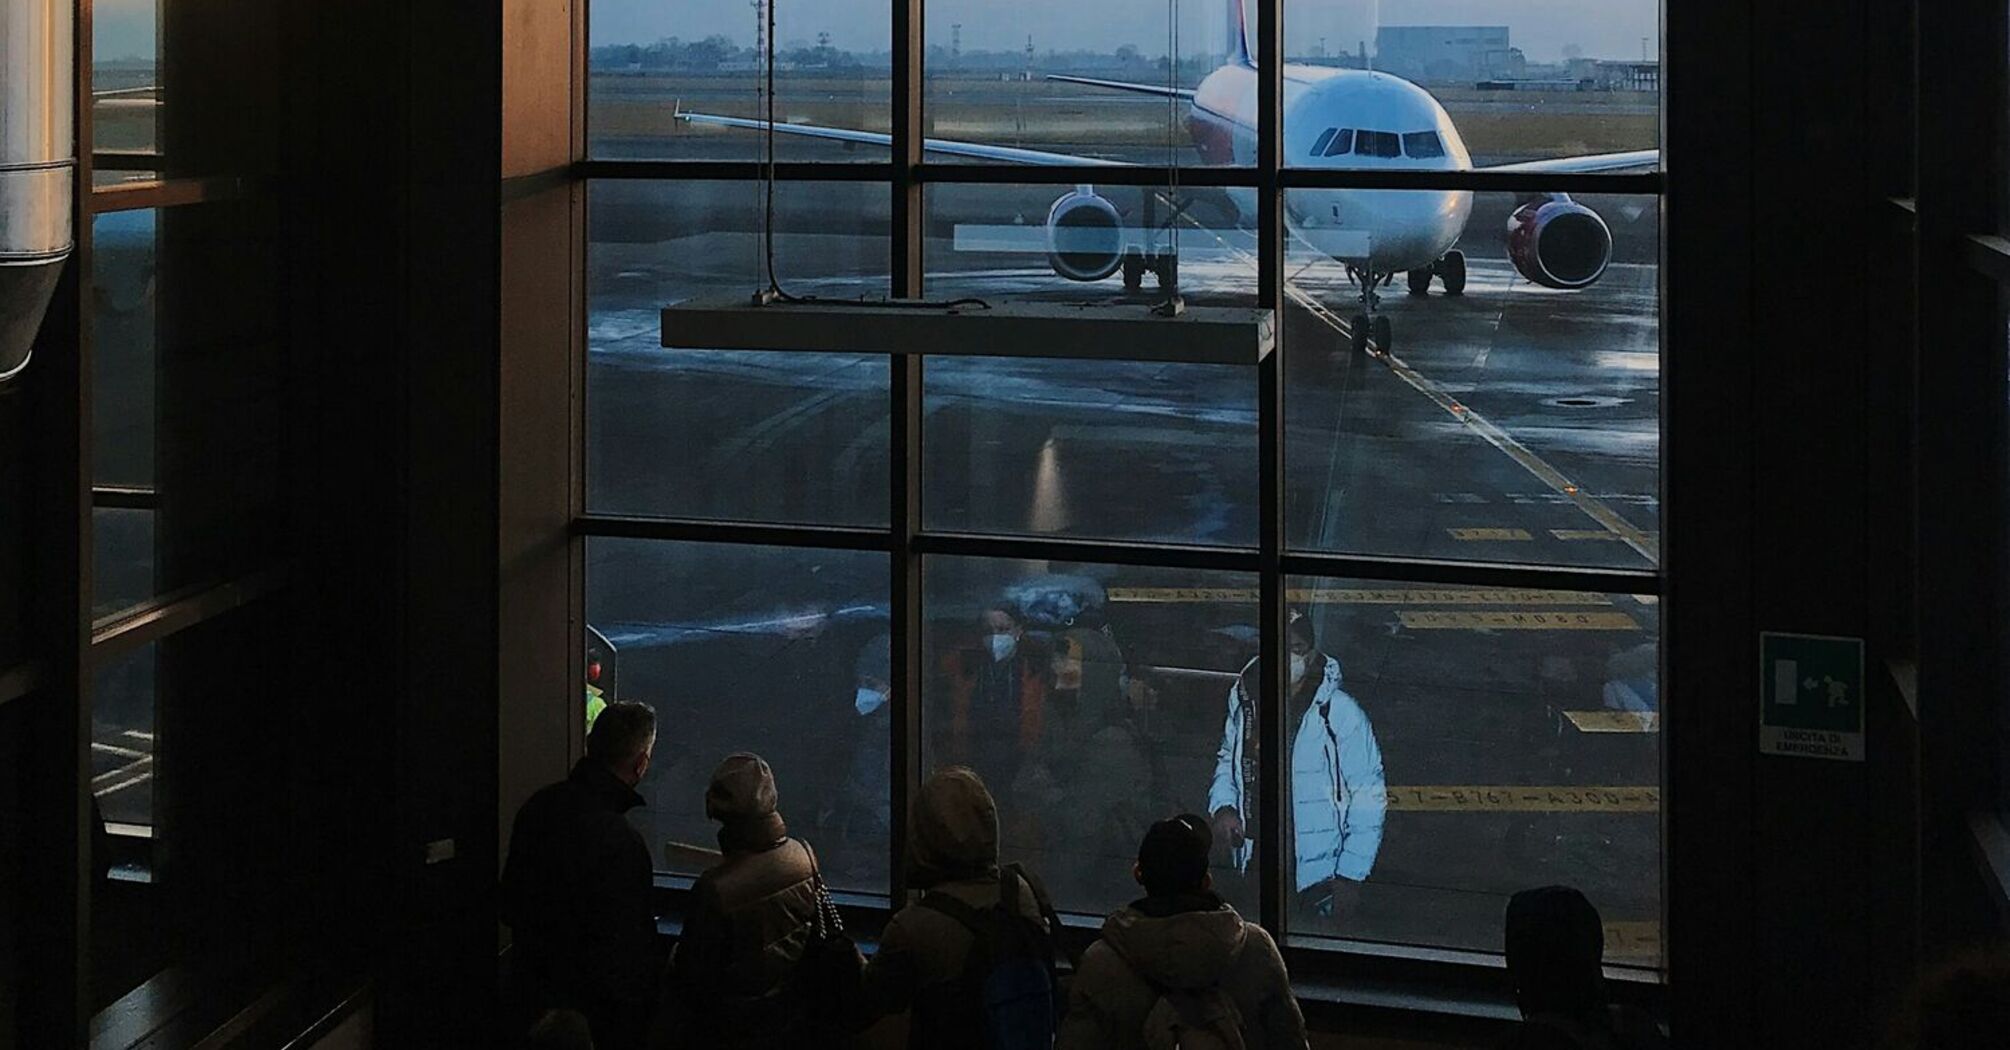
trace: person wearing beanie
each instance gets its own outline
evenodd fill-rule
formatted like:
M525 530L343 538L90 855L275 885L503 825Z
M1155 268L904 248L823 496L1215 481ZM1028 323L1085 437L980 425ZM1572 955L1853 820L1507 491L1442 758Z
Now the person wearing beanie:
M1303 1049L1309 1045L1302 1013L1292 993L1284 961L1269 933L1242 917L1213 892L1209 863L1214 838L1206 818L1184 814L1154 823L1144 835L1132 874L1146 895L1108 916L1099 940L1084 953L1071 987L1068 1010L1056 1037L1055 1050L1126 1050L1155 1044L1148 1031L1179 1042L1181 1029L1233 1028L1248 1050ZM1233 1045L1233 1040L1219 1037L1199 1043Z
M635 789L650 767L657 722L649 706L628 700L608 704L587 737L586 753L565 780L537 791L520 809L514 822L501 881L502 919L513 931L507 1001L513 1013L504 1023L520 1034L549 1009L573 1010L583 1015L600 1050L639 1050L654 1006L662 961L652 901L653 865L649 848L624 815L645 802Z
M898 911L883 930L880 946L865 968L863 1006L870 1018L911 1010L908 1050L959 1050L986 1045L981 1025L982 1011L956 994L972 956L973 935L964 924L928 902L928 897L942 894L982 913L998 907L1002 899L997 806L982 777L966 767L949 767L930 775L917 792L910 817L908 883L929 896ZM1057 932L1045 892L1036 879L1016 870L1018 919L1046 936Z
M659 1043L685 1046L733 1048L798 1046L814 1040L799 1028L800 1014L787 989L816 913L815 859L807 844L788 836L772 769L758 754L738 753L727 757L715 770L705 795L705 813L719 824L718 839L723 859L699 878L691 893L691 906L668 972L667 1011L658 1024Z

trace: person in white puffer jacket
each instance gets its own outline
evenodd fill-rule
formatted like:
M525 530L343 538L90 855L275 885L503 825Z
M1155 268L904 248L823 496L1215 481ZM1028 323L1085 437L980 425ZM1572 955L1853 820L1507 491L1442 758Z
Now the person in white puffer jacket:
M1289 616L1289 646L1292 674L1287 716L1297 721L1291 752L1289 791L1292 838L1285 859L1295 870L1294 885L1302 901L1319 914L1330 915L1353 900L1357 885L1371 874L1381 843L1387 797L1383 760L1370 721L1358 702L1342 689L1340 661L1316 650L1308 619L1295 609ZM1230 847L1237 869L1245 870L1254 851L1247 822L1257 795L1256 729L1257 663L1252 659L1229 692L1226 718L1208 801L1216 838ZM1264 825L1275 828L1275 818L1265 815Z

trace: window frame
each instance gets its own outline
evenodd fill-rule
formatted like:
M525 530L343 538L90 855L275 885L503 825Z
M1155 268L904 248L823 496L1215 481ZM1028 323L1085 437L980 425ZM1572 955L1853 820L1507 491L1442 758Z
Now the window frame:
M930 556L1099 563L1251 573L1259 578L1261 689L1259 704L1259 810L1277 813L1282 805L1289 732L1282 714L1286 580L1293 578L1635 594L1667 599L1666 560L1648 569L1607 569L1316 552L1293 548L1285 532L1282 331L1278 350L1258 365L1259 528L1255 548L1207 548L1165 543L987 535L924 529L921 512L923 355L890 353L890 516L886 527L818 526L594 513L577 504L570 531L576 561L590 537L886 552L890 557L891 636L893 641L890 896L853 895L863 914L884 914L911 895L904 879L907 810L921 779L921 561ZM894 0L891 32L891 144L888 162L661 160L578 159L568 173L590 198L594 181L746 181L879 183L891 185L890 284L894 298L923 294L923 195L931 184L1077 185L1079 169L1008 164L931 162L923 152L924 0ZM1652 172L1551 174L1505 171L1362 170L1293 166L1283 147L1285 0L1250 0L1257 79L1257 154L1243 167L1180 167L1183 185L1257 190L1257 306L1284 312L1285 191L1296 189L1368 189L1636 195L1666 201L1665 164ZM1425 984L1454 1013L1466 1001L1482 1016L1501 1008L1500 955L1431 946L1339 941L1339 949L1288 944L1284 914L1291 895L1278 836L1258 840L1259 922L1276 937L1297 978L1317 981L1366 973ZM1667 968L1665 955L1652 966L1608 965L1623 997L1658 999ZM1094 182L1109 186L1163 186L1164 167L1097 168ZM665 914L679 912L692 879L659 871L656 880ZM588 143L592 70L581 61L576 141ZM587 318L583 309L574 320L577 355L587 354ZM585 369L573 368L574 403L585 403ZM589 233L581 223L574 258L583 259ZM579 576L571 601L583 609L585 580ZM584 36L591 39L592 0L586 0ZM1659 776L1666 797L1665 745ZM1665 413L1660 454L1666 464ZM1391 133L1401 157L1403 134Z

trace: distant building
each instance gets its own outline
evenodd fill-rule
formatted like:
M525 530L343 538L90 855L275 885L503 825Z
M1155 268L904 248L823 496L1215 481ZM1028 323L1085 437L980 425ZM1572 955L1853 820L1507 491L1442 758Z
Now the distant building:
M1421 82L1470 82L1487 79L1519 78L1525 74L1527 65L1523 52L1511 46L1508 26L1381 26L1377 32L1375 68Z
M1639 61L1599 61L1595 64L1594 79L1600 90L1643 92L1653 93L1659 91L1659 62L1652 60Z

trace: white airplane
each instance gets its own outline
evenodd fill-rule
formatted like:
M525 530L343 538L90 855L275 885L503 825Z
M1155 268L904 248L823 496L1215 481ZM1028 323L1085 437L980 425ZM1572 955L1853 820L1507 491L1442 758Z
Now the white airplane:
M1491 171L1582 173L1654 168L1660 159L1656 149L1525 162L1477 169L1445 108L1424 88L1386 72L1286 64L1282 122L1287 165L1346 170ZM1465 255L1456 249L1471 212L1471 190L1299 189L1285 195L1287 229L1297 240L1342 264L1358 291L1358 309L1350 326L1354 349L1391 348L1390 321L1378 311L1381 290L1405 273L1411 294L1425 294L1435 277L1449 295L1462 294L1466 279ZM1230 59L1193 89L1057 75L1046 79L1187 101L1189 133L1204 165L1251 165L1256 158L1258 76L1249 41L1244 0L1225 0ZM1144 252L1115 205L1086 182L1055 200L1046 223L1047 259L1057 275L1076 281L1100 281L1122 269L1126 288L1136 290L1147 268L1169 289L1176 281L1176 252ZM1513 212L1507 227L1506 251L1515 268L1530 281L1557 289L1583 289L1600 278L1611 258L1611 231L1596 212L1562 194L1536 195ZM999 163L1092 167L1133 166L1122 162L1014 147L926 138L923 151ZM778 122L774 133L890 147L888 134ZM687 123L767 131L765 120L683 112L675 116ZM1252 226L1257 215L1254 190L1230 189L1241 223Z

